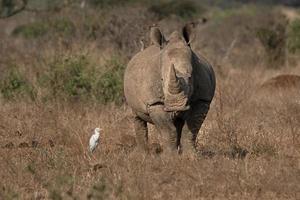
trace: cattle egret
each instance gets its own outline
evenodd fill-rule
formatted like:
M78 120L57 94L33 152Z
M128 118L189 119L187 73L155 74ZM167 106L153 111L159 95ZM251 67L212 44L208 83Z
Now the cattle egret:
M141 50L142 52L145 48L144 40L142 38L140 41L141 46Z
M101 130L103 130L99 128L95 128L94 133L90 138L89 143L89 148L90 152L93 152L98 144L99 143L100 133Z
M85 4L86 4L85 0L83 0L80 5L80 6L82 9L85 8Z

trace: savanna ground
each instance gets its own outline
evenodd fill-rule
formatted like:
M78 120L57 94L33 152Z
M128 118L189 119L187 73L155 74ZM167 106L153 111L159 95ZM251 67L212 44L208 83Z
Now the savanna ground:
M299 88L272 89L259 87L267 80L279 74L300 74L299 58L300 48L300 32L299 9L278 4L242 4L237 1L173 1L121 1L107 1L101 0L75 1L71 4L67 1L38 1L30 0L25 10L9 17L3 14L0 23L0 199L300 199L300 99ZM151 152L147 155L137 150L129 109L124 102L122 91L122 77L127 62L141 48L139 40L143 38L148 45L148 26L157 22L166 35L191 20L201 20L205 16L209 21L199 26L192 48L206 57L214 66L217 79L217 90L211 108L198 136L198 156L171 156L163 153L164 140L162 135L157 134L154 127L150 127ZM92 155L87 150L88 140L94 128L99 126L104 129L99 146Z

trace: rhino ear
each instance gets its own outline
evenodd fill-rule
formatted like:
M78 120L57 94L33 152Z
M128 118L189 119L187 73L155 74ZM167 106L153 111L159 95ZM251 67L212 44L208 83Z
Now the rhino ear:
M150 27L150 39L151 45L156 45L160 47L162 47L166 40L165 39L163 35L158 27L159 26L154 25Z
M183 27L182 32L184 38L188 45L190 45L190 44L195 38L195 28L197 27L198 23L199 22L191 22L187 24Z

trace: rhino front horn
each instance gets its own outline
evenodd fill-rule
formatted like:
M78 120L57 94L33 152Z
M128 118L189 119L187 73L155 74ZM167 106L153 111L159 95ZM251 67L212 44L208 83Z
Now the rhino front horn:
M177 94L181 92L180 82L179 81L177 77L175 72L174 65L172 65L170 69L169 78L169 84L168 89L169 93L173 94Z

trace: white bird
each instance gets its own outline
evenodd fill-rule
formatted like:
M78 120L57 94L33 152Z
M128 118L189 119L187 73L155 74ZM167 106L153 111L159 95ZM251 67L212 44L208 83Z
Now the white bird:
M85 8L85 4L86 4L85 0L83 0L80 5L80 6L82 9Z
M100 135L100 131L103 130L99 128L95 128L94 133L90 138L89 143L89 148L90 152L93 152L97 146L99 142Z
M141 46L141 50L142 52L145 48L144 40L142 38L140 41Z

